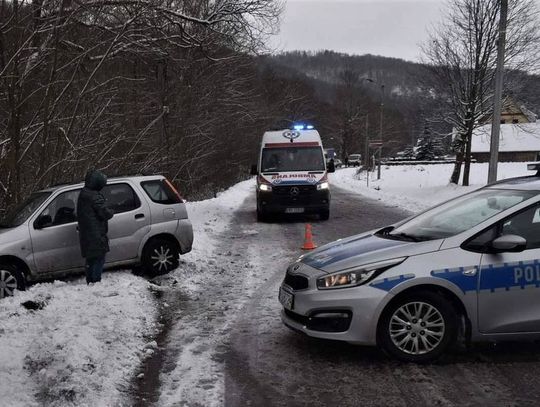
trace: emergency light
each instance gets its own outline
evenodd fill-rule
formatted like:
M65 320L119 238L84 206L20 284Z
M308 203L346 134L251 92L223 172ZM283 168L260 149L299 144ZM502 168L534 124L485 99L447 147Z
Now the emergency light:
M313 125L297 124L293 126L294 130L298 130L296 131L303 130L313 130L314 128L314 126Z

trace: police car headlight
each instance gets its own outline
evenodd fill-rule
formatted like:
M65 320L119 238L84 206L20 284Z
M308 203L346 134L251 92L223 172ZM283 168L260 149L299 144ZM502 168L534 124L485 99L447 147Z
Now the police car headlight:
M323 182L318 184L317 185L317 190L325 190L329 189L329 183L327 182Z
M272 186L271 186L267 184L260 184L259 186L259 190L261 191L268 192L272 191Z
M345 288L358 286L363 284L387 270L403 262L407 258L405 257L389 260L370 264L355 268L334 273L317 279L317 289L328 289Z

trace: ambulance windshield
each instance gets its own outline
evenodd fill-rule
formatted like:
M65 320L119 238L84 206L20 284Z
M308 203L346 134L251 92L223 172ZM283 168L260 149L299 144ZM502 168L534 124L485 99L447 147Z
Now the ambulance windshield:
M281 172L304 171L325 171L325 164L321 147L287 147L283 148L264 148L262 154L262 159L261 166L262 172Z

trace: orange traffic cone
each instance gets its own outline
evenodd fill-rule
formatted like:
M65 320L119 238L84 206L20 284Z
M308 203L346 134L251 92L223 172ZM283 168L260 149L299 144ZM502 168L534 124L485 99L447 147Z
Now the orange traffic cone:
M318 247L313 242L312 232L312 228L311 224L306 224L305 229L305 242L301 249L304 250L312 250Z

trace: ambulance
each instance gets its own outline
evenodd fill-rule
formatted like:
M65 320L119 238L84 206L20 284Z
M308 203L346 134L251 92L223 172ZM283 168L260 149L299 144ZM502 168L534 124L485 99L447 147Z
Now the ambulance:
M252 175L257 175L256 193L257 197L257 221L264 221L272 214L318 214L321 220L329 219L330 195L330 189L327 174L335 170L332 162L326 165L322 143L319 133L310 125L297 125L292 129L265 132L263 136L258 163L252 167Z

